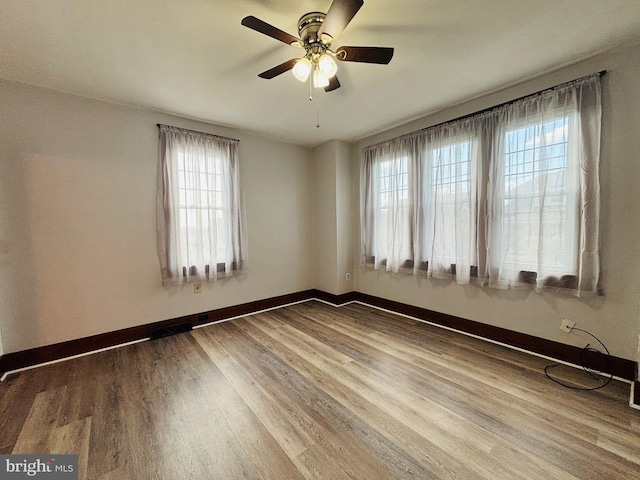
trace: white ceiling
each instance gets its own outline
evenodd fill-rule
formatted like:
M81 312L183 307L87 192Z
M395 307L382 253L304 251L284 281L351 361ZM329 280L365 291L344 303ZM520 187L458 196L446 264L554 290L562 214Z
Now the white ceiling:
M251 14L297 37L297 18L309 11L328 11L330 0L0 0L0 77L93 98L158 110L244 130L301 145L313 146L331 139L354 141L434 111L563 66L613 48L640 41L640 0L368 0L332 47L344 45L395 46L395 56L388 66L340 62L338 76L343 87L331 93L319 92L320 128L316 128L316 104L308 101L308 85L300 83L288 72L271 80L258 79L257 74L298 55L301 51L240 25L241 19Z

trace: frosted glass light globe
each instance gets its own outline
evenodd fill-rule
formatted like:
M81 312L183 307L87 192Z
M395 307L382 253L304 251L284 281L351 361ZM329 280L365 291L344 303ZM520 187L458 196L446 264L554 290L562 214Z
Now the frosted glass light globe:
M318 88L321 87L325 87L329 85L329 78L327 78L319 69L315 69L314 72L313 77L313 81L314 87Z
M336 75L337 71L337 66L335 61L329 54L323 53L320 57L318 61L318 67L320 71L325 77L330 78Z
M312 68L311 63L309 59L305 57L297 61L292 70L292 72L296 79L302 82L307 80L310 74Z

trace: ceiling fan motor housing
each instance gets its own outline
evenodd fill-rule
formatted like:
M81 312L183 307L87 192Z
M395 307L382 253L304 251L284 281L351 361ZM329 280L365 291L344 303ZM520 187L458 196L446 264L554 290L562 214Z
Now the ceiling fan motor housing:
M301 17L298 22L298 30L299 36L303 43L303 46L308 53L324 53L329 44L323 43L321 39L319 39L317 33L325 19L326 14L321 12L309 12Z

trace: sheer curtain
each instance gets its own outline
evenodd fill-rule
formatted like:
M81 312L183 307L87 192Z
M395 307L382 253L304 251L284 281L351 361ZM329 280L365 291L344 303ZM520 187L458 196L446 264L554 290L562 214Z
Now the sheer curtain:
M471 120L447 124L418 134L404 136L364 150L361 174L361 186L362 264L377 269L446 278L454 277L458 283L468 283L475 269L477 254L476 234L477 180L476 169L478 144L476 140L475 125Z
M462 285L472 281L498 288L533 287L537 290L551 288L580 296L599 293L599 164L601 109L600 76L594 74L473 116L463 118L390 140L364 149L361 167L361 212L362 264L377 269L426 275L436 278L453 278Z
M246 258L246 231L240 189L237 140L166 126L160 125L157 190L157 210L158 244L163 286L196 281L210 281L244 270Z
M424 173L423 192L427 232L425 246L425 259L428 275L437 278L447 278L454 275L458 283L465 284L470 283L472 271L477 265L476 217L477 200L478 124L472 118L459 121L451 122L426 131L426 143L427 153L422 169Z
M364 208L361 212L362 218L364 263L376 269L382 268L394 272L412 272L419 267L414 260L420 256L422 240L421 218L418 214L421 204L418 183L420 175L419 166L423 149L420 139L410 139L406 141L397 141L366 150L360 179L365 187L361 192Z
M507 105L486 118L493 130L493 154L490 159L489 192L490 219L487 264L489 285L502 288L532 285L538 291L545 288L562 289L577 296L598 293L599 267L599 164L601 109L601 92L599 75L592 75Z

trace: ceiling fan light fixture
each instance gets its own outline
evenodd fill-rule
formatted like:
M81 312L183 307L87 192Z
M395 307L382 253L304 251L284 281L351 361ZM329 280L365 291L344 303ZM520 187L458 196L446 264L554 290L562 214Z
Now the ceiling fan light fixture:
M328 54L324 52L319 58L318 63L318 67L320 71L325 77L330 78L334 77L337 72L337 65L334 59Z
M297 61L295 65L292 70L292 72L296 79L304 83L308 78L312 70L312 66L311 62L308 58L304 57Z
M330 83L329 78L322 73L319 69L315 69L313 73L313 84L315 88L322 88L327 87Z

